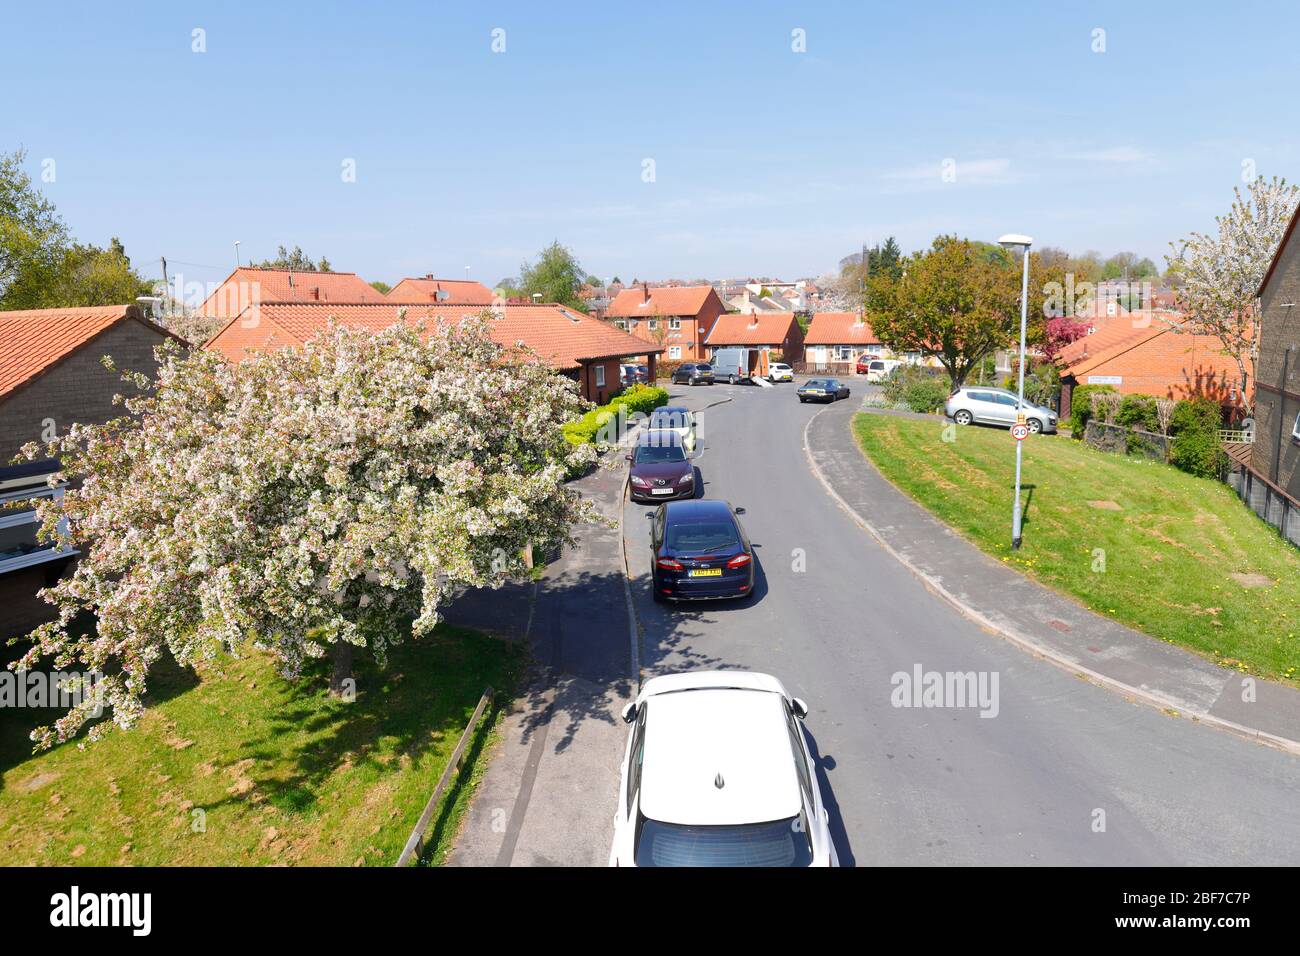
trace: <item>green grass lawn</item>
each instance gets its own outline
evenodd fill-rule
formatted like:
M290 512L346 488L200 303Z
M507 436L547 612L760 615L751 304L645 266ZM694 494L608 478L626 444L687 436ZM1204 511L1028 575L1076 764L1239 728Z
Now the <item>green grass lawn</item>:
M1066 437L1034 436L1025 442L1022 483L1026 505L1022 549L1010 549L1010 517L1014 483L1014 445L1006 430L976 427L957 428L955 442L941 441L943 423L860 413L852 425L863 451L888 479L986 552L1074 598L1096 612L1240 670L1300 683L1300 553L1251 513L1225 484L1188 475L1166 465L1100 452ZM1104 552L1104 570L1094 570L1098 549Z
M58 713L15 709L0 711L0 863L35 865L393 865L487 684L507 697L523 663L520 648L480 633L442 626L431 637L394 648L387 669L378 670L365 652L357 653L357 696L352 704L326 697L327 662L321 662L295 684L280 679L265 654L222 660L197 675L174 666L160 669L150 684L151 707L136 727L79 750L74 742L34 757L26 733ZM497 714L491 711L476 735L457 782L426 837L429 862L441 862L479 770L471 761L488 743ZM204 828L195 833L195 810L202 809Z

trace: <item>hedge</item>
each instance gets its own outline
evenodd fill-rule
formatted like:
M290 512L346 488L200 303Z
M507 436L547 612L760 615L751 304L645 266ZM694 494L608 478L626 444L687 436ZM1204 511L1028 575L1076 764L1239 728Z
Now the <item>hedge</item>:
M1085 385L1076 386L1073 391L1071 399L1071 436L1076 439L1082 439L1088 422L1092 416L1091 403L1091 395L1100 392L1113 392L1117 390L1111 385Z
M1218 402L1208 398L1198 398L1177 402L1171 415L1170 428L1173 437L1170 462L1180 469L1201 477L1219 478L1226 467L1226 456L1220 444L1217 433L1222 423L1222 409Z
M636 385L612 399L608 404L591 409L576 421L568 423L563 427L564 438L571 444L577 445L593 443L601 429L613 415L617 414L620 407L624 407L629 417L634 413L646 414L668 402L667 390L656 386Z
M1155 396L1141 394L1130 394L1123 397L1116 415L1116 424L1151 432L1159 432L1160 426Z

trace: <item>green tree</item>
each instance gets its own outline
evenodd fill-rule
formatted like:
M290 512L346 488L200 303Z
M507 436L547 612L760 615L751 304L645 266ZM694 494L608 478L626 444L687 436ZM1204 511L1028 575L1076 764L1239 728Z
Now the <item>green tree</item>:
M388 283L378 280L369 283L370 286L381 293L386 295L392 288Z
M153 283L139 275L133 268L118 237L113 237L107 249L75 242L64 250L62 261L47 290L44 305L50 307L89 306L131 303L139 296L150 294L153 290Z
M867 280L866 307L871 324L884 343L897 352L916 352L939 359L954 386L960 385L985 356L1010 344L1019 331L1020 260L998 246L943 235L935 240L931 248L902 261L898 279L882 271ZM1031 263L1031 312L1041 311L1041 297L1033 292L1042 287L1042 267L1035 256Z
M582 304L578 294L586 275L572 251L561 244L557 240L541 251L535 264L524 262L521 267L518 285L521 294L530 298L539 293L541 302L554 302L581 310Z
M22 167L26 152L20 149L10 153L0 153L0 309L39 308L45 289L62 264L67 240L67 230L52 204L37 190Z
M319 262L314 262L296 245L291 252L283 245L279 245L276 258L250 264L256 268L287 270L302 272L333 272L331 265L325 257L321 257Z

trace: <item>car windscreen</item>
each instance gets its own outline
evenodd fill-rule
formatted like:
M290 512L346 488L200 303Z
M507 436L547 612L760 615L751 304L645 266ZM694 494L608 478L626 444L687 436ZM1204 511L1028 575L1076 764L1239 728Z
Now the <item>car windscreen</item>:
M638 446L635 457L635 464L647 464L677 462L686 461L684 450L679 445L657 444L644 444Z
M694 521L668 525L665 534L665 543L668 549L675 553L701 553L717 551L730 547L739 547L740 543L735 528L730 522L718 521Z
M652 413L647 426L652 429L667 429L686 428L690 424L687 412L683 411L669 412L657 411Z
M735 825L693 826L658 822L639 815L635 855L636 865L643 867L800 867L812 865L812 850L805 818L800 816L762 823Z

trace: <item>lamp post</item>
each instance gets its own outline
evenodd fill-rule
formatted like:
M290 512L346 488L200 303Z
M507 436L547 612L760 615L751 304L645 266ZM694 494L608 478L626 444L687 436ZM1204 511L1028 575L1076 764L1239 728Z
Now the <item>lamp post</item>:
M1018 386L1017 423L1023 418L1026 338L1029 268L1029 252L1033 241L1030 237L1018 234L1007 234L999 238L999 244L1010 250L1022 249L1023 257ZM1022 538L1022 510L1021 503L1022 441L1016 440L1015 488L1012 521L1012 549L1019 550Z

